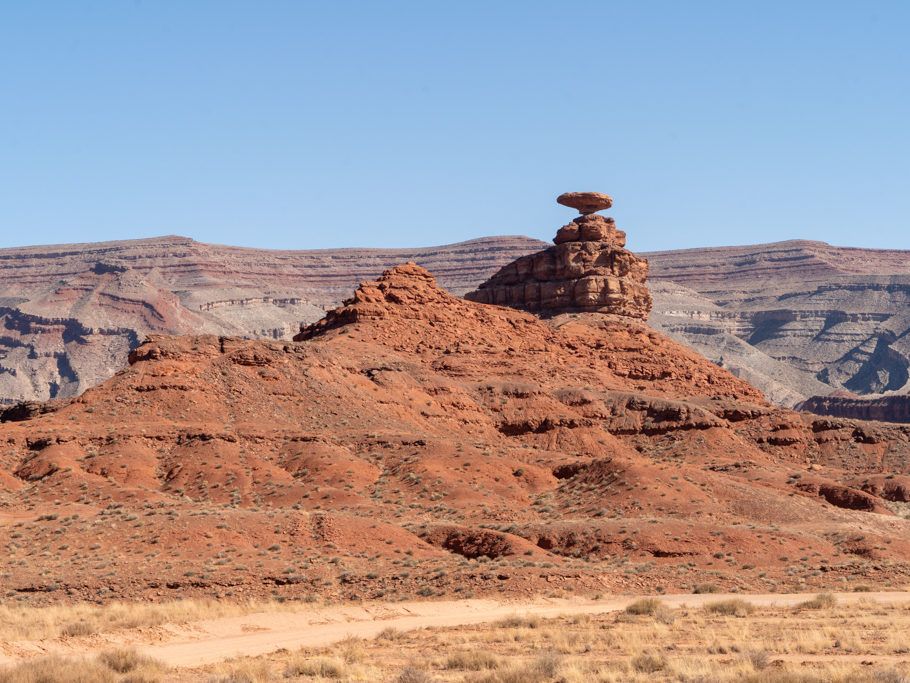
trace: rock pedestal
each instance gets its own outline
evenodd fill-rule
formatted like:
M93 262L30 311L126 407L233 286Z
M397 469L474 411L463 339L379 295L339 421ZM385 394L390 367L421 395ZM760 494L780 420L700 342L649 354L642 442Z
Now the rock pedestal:
M520 258L504 267L476 290L467 294L465 298L477 302L517 308L545 315L555 315L568 312L604 312L647 320L652 304L651 296L645 284L648 273L648 261L625 249L625 233L616 229L613 219L594 213L586 212L559 230L554 240L555 245L543 251ZM576 202L588 210L597 203ZM570 195L595 195L599 193L566 193Z

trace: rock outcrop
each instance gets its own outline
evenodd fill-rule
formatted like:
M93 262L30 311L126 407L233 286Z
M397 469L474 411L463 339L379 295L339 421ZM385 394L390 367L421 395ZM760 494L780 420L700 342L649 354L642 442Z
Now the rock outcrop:
M403 318L439 320L440 312L447 310L437 306L453 298L438 286L434 277L425 269L411 262L384 271L376 282L365 282L360 285L352 297L342 302L342 306L327 313L323 319L311 325L303 326L298 334L293 337L293 341L304 341L331 329L360 321L381 319L393 315Z
M468 300L521 309L543 315L555 315L568 312L598 312L647 319L652 305L651 296L645 284L648 274L648 262L625 249L625 233L616 229L614 220L593 212L613 205L609 196L596 193L567 193L557 198L560 203L580 210L583 214L558 231L553 246L540 252L522 257L504 267L476 290L465 295Z
M403 250L361 249L277 251L202 244L180 236L144 240L21 248L0 250L0 405L77 395L111 376L146 335L189 331L256 338L290 338L303 322L314 322L340 303L361 281L371 280L397 263L412 261L434 273L441 287L457 295L473 290L507 263L547 248L546 242L520 237L485 238L448 246ZM648 260L648 288L654 303L647 322L761 389L772 402L787 406L840 389L865 397L910 393L910 251L858 249L831 246L820 242L793 241L741 247L705 248L643 254ZM595 213L577 217L557 238L558 248L579 250L579 259L602 243L622 244L622 234L610 220ZM520 280L529 282L533 300L542 288L556 291L560 304L571 298L566 287L513 272L496 303ZM560 263L523 261L523 268L553 272ZM640 314L647 304L637 282L626 278L625 287L641 294ZM524 291L508 296L521 304ZM588 268L572 263L565 266L580 272Z

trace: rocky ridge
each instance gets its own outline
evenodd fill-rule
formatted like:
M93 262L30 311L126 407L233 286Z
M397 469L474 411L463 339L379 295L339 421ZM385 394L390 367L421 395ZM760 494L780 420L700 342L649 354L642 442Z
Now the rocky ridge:
M553 315L569 312L600 312L647 319L652 303L650 294L645 284L648 273L648 262L625 249L625 233L616 229L614 221L595 212L612 206L612 199L605 194L588 192L584 193L565 193L556 199L560 203L577 209L583 214L557 232L553 247L521 257L505 266L475 290L464 295L468 300L522 309L544 315Z
M462 294L505 263L543 243L521 237L486 238L447 246L416 249L350 249L297 251L275 251L204 244L182 237L172 236L145 240L8 249L0 250L0 405L59 397L72 397L110 377L123 364L128 353L149 334L197 332L259 338L287 338L297 330L301 321L315 321L342 299L360 280L373 278L393 264L411 259L434 269L447 289Z

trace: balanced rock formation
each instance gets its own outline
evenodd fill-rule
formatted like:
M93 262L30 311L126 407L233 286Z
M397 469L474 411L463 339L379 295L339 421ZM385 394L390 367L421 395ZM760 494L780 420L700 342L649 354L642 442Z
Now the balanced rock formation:
M524 256L505 266L476 290L464 296L471 301L517 308L545 315L554 315L567 312L600 312L647 319L652 303L651 296L645 284L648 273L648 262L625 249L625 233L616 229L613 219L592 212L612 206L612 198L598 193L565 193L556 199L559 203L579 210L582 214L557 232L553 247L537 253Z
M582 215L593 213L611 208L612 204L612 198L608 195L602 193L592 192L571 192L564 193L557 198L557 203L572 208L576 208Z

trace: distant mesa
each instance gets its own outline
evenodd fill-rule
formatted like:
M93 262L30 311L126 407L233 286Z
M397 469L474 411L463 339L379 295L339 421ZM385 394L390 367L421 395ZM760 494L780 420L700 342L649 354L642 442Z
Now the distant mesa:
M595 192L568 192L560 195L557 199L557 203L568 207L577 209L580 213L584 215L611 208L612 204L612 198L606 194Z
M590 192L560 194L556 202L577 209L583 214L557 231L553 247L534 254L524 256L505 266L491 278L466 295L467 300L521 309L543 315L555 315L571 312L601 312L647 320L652 304L651 296L645 284L648 273L648 261L625 249L626 234L617 230L613 219L593 212L612 207L612 199L606 194Z

